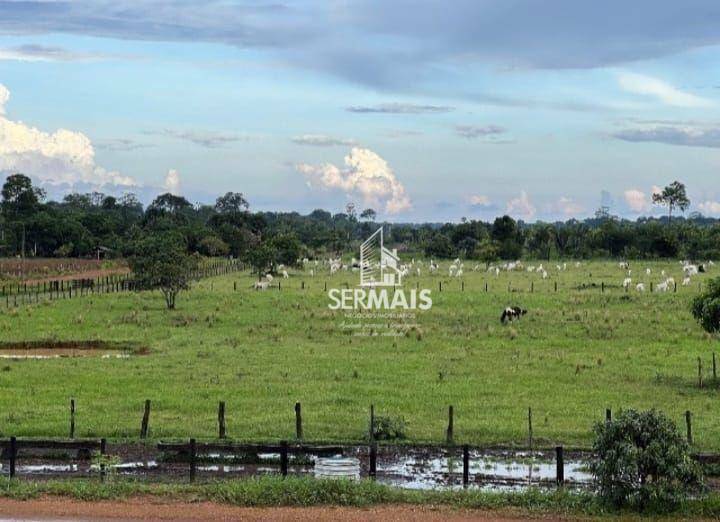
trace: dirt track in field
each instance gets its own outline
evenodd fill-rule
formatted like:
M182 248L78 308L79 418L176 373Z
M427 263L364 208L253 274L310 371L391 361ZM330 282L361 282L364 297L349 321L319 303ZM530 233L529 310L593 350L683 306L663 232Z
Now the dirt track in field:
M444 522L463 522L477 520L489 522L508 522L528 519L519 514L473 511L400 505L363 508L320 507L296 508L241 508L207 502L195 503L172 502L150 498L136 498L124 501L85 502L60 498L43 498L25 501L0 499L0 521L82 521L145 522L176 521L185 522L208 521L291 521L326 522L342 521L357 522L369 520L391 521ZM566 518L540 517L541 520L570 520Z

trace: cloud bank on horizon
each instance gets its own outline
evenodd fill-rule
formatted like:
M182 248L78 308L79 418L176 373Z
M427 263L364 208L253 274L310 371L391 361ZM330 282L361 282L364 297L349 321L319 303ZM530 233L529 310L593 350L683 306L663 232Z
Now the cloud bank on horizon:
M47 133L18 121L12 121L6 117L6 105L10 98L10 91L0 83L0 172L10 173L22 172L35 177L44 184L72 186L80 183L100 189L109 186L129 188L139 185L132 177L125 176L115 171L108 171L95 163L95 153L90 139L82 133L63 129L59 129L51 133Z
M0 0L0 174L21 170L45 184L69 190L138 190L148 197L165 190L202 202L228 190L243 191L259 209L310 211L317 206L340 211L348 199L377 209L385 219L433 221L491 217L506 212L523 220L583 218L610 200L613 213L631 217L656 212L650 200L656 187L677 179L686 183L695 211L720 216L720 190L715 182L720 164L720 86L712 73L720 67L720 3L713 0L555 1L456 0L450 4L436 0L348 0L342 3L290 0L267 4L248 1L120 0ZM7 115L11 89L13 111Z

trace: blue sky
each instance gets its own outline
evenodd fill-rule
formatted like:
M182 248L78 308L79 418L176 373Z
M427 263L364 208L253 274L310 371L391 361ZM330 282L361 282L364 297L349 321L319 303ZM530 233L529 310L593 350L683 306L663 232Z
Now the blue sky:
M604 200L614 213L630 217L663 212L649 204L653 190L678 178L687 184L693 211L720 216L720 3L713 1L589 1L489 0L421 1L254 2L165 0L159 1L0 1L0 173L25 171L57 197L70 190L133 191L146 201L168 189L196 202L208 202L228 190L244 192L255 209L309 211L318 207L339 212L348 201L378 210L381 218L402 221L458 221L461 217L487 219L504 212L529 221L588 217Z

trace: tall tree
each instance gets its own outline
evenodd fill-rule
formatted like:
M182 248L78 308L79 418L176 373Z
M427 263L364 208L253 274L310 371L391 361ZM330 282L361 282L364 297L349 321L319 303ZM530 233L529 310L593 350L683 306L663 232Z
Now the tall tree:
M1 192L2 198L0 209L6 223L14 232L16 252L20 251L25 258L26 229L27 223L38 209L46 193L40 188L33 187L31 179L25 175L17 173L7 177ZM18 249L18 240L20 244Z
M654 204L666 206L668 207L668 217L670 222L674 208L678 208L683 212L689 207L690 203L686 193L686 188L684 184L678 181L674 181L663 189L662 192L653 194L652 199Z
M249 204L248 202L242 193L234 192L227 192L226 194L216 199L215 208L216 211L221 214L235 214L249 210Z
M178 233L170 230L142 235L132 246L132 254L129 259L129 265L136 279L138 286L143 289L160 289L164 296L167 308L174 310L177 296L180 291L189 289L193 272L197 266L196 256L187 254L187 246L182 236Z
M360 213L360 218L363 219L370 221L374 221L376 219L377 215L376 211L375 210L371 208L366 208L368 209L363 210L361 214Z
M41 189L34 187L30 178L22 174L14 174L7 177L2 189L2 212L6 219L11 220L17 220L29 217L32 212L35 211L38 205L45 197L45 192Z

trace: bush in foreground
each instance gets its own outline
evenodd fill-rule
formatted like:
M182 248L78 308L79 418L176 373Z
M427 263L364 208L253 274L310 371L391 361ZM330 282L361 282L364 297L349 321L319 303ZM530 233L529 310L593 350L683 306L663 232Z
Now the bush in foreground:
M640 412L631 409L621 412L614 420L596 424L593 448L597 458L592 465L592 471L595 477L601 498L616 507L629 507L642 510L667 511L674 509L692 493L698 491L702 484L702 478L699 466L690 456L687 442L678 431L676 425L662 413L655 410Z
M709 281L706 291L694 298L692 305L692 313L695 318L707 332L712 333L720 332L720 278L716 278Z

